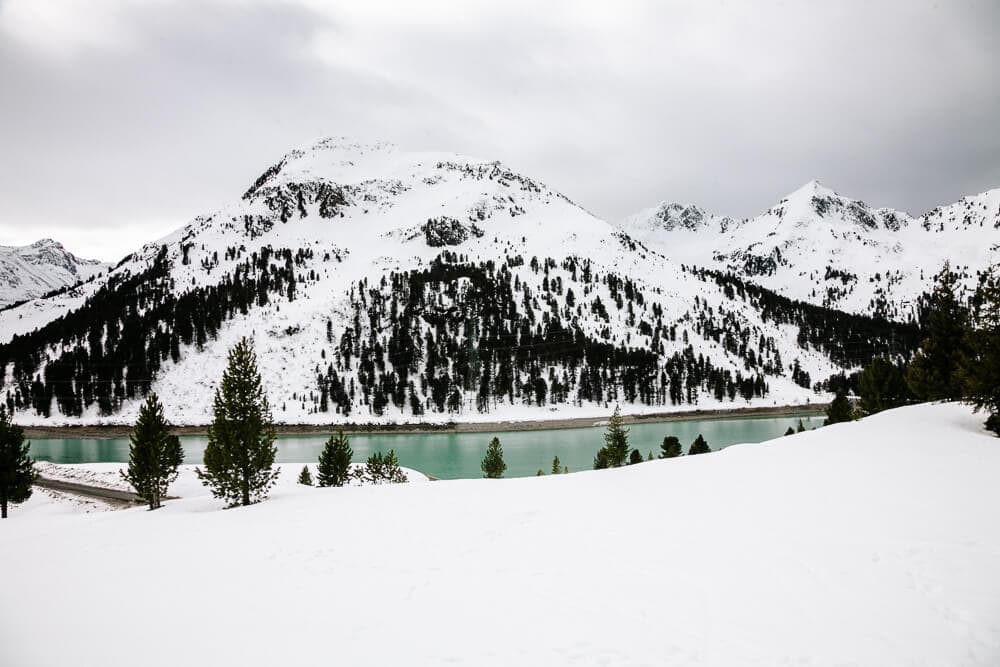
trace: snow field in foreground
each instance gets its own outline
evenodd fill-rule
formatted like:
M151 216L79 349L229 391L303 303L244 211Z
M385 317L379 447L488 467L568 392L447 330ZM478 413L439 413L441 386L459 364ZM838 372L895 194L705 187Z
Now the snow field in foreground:
M753 446L737 446L709 455L653 462L616 470L495 481L473 480L341 489L311 489L284 483L263 504L228 510L207 496L176 500L152 514L141 509L68 516L36 515L0 524L0 561L10 573L0 605L0 662L6 665L387 664L555 665L559 664L740 665L994 665L1000 662L1000 513L1000 442L981 429L981 416L958 404L914 406Z

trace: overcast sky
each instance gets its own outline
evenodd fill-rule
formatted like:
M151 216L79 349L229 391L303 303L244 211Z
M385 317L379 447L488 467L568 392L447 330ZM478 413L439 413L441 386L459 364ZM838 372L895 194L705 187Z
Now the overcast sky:
M265 2L146 0L0 0L0 244L23 244L49 235L79 254L111 261L238 196L261 171L294 146L327 135L390 140L404 148L441 150L497 159L552 186L597 215L614 220L668 198L737 217L754 215L814 177L843 194L916 213L1000 185L1000 1L956 1L650 2L349 2Z

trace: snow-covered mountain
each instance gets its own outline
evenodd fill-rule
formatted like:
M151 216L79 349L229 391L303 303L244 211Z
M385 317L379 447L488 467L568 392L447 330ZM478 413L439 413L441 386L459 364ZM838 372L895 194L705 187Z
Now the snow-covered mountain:
M264 172L241 197L128 257L107 275L61 294L0 312L0 395L24 422L52 419L91 422L132 420L140 397L151 388L163 398L169 417L180 423L207 423L212 393L225 364L226 352L242 336L253 337L276 419L287 422L488 420L606 414L620 401L628 412L800 403L824 399L811 386L880 352L913 350L916 330L803 306L722 273L693 273L542 184L497 162L443 153L410 153L386 145L326 139L288 154Z
M977 273L1000 260L1000 189L991 190L914 217L904 212L886 208L873 209L862 201L845 197L812 180L755 218L738 220L710 215L696 207L665 203L627 218L620 225L623 230L677 262L726 270L795 299L842 310L905 320L913 315L919 297L930 289L933 279L947 260L973 286Z
M0 246L0 308L18 302L37 298L45 294L83 282L110 268L109 264L94 260L81 259L66 250L59 242L49 239L42 239L30 245L17 247Z

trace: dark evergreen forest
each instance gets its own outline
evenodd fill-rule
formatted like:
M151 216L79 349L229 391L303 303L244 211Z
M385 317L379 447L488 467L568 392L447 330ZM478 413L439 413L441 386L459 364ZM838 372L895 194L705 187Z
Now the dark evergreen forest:
M312 377L293 397L310 411L380 416L392 405L408 414L490 412L500 402L537 405L626 402L666 406L697 403L701 396L732 401L768 395L768 377L787 376L805 388L828 380L810 377L795 359L782 359L775 339L742 316L748 305L766 322L797 326L799 348L819 351L847 370L865 365L875 357L910 359L920 339L919 327L844 313L790 300L729 274L690 268L691 273L724 293L734 307L713 306L696 296L685 314L665 313L656 293L619 274L595 272L589 260L571 257L560 260L512 255L494 261L476 262L448 250L423 269L392 273L354 283L348 288L349 317L328 318L322 355L302 377ZM163 365L177 362L186 348L200 349L216 336L224 322L258 307L296 300L301 285L317 280L311 251L267 247L250 254L242 247L227 247L223 258L237 266L213 285L175 285L166 248L140 273L116 273L79 308L0 347L0 367L7 367L5 397L9 409L77 416L95 404L102 415L114 415L126 400L144 396ZM693 336L712 341L741 362L742 369L723 368L695 350ZM202 269L210 273L220 262L215 254L202 259ZM184 245L178 261L189 264L189 245Z

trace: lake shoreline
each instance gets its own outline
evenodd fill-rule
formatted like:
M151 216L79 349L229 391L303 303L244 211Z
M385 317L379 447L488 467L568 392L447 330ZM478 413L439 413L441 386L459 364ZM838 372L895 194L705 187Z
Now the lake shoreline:
M442 433L478 433L592 428L607 421L609 415L602 417L576 417L511 421L383 424L275 424L277 435L320 435L333 433L341 429L347 434L397 434L404 435ZM824 403L813 404L738 408L624 415L624 424L666 423L680 421L770 417L800 417L820 415L828 405ZM27 438L79 438L96 439L125 437L133 428L127 425L88 425L74 426L61 425L57 426L22 426ZM181 435L204 436L207 432L207 425L185 425L172 428L174 434Z

